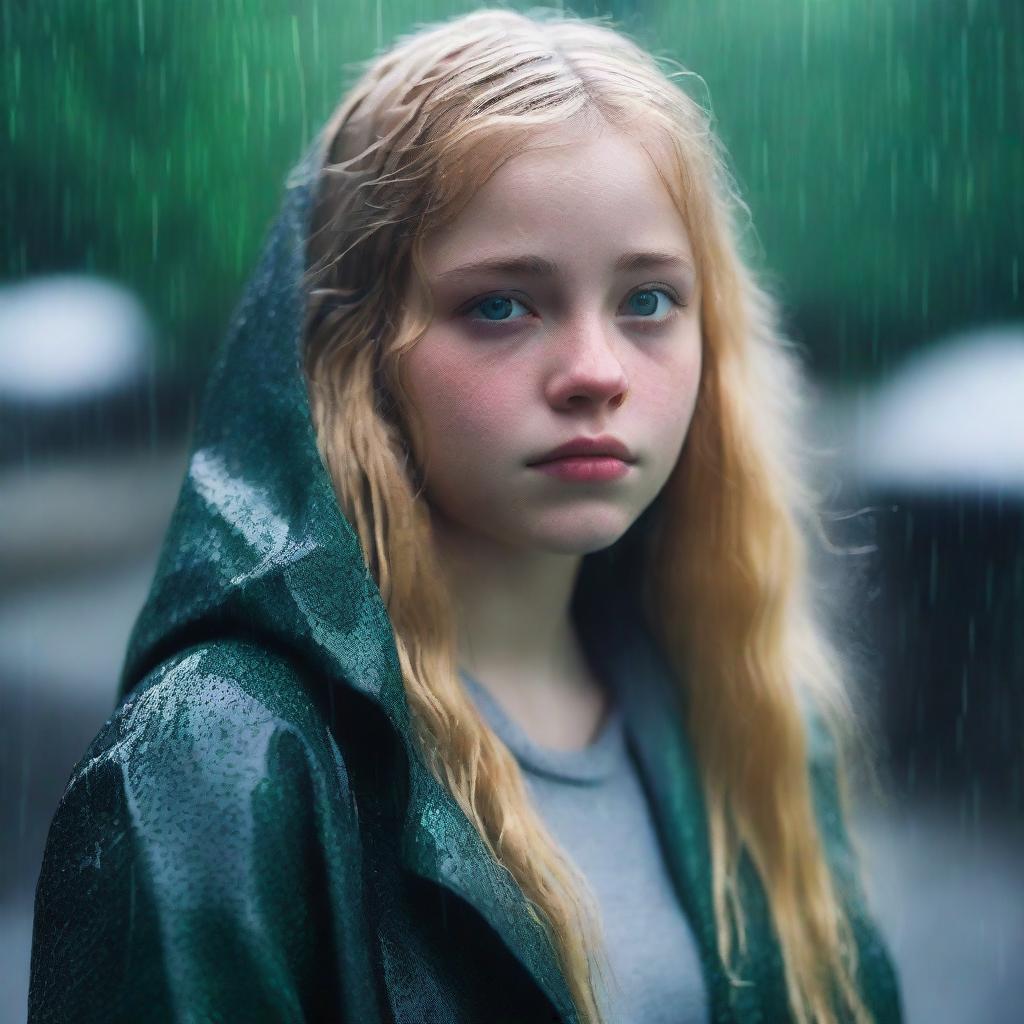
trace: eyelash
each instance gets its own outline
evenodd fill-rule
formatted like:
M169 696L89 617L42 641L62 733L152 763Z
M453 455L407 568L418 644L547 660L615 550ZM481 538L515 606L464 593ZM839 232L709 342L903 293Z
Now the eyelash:
M686 303L682 302L675 291L667 286L658 284L649 284L633 290L626 298L626 303L635 295L647 292L660 292L668 297L674 307L667 316L660 319L654 319L650 317L637 317L641 321L646 321L661 326L674 319L680 309L686 308ZM458 315L476 324L497 325L518 322L514 319L502 320L488 320L468 315L486 300L497 298L509 298L525 306L527 305L523 300L508 292L492 292L474 299L460 308Z

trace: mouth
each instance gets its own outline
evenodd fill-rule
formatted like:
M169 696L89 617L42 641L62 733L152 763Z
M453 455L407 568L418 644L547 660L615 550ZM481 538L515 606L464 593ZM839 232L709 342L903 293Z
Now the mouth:
M618 479L631 471L631 464L615 456L601 455L572 455L551 459L533 464L533 468L548 475L565 481L588 482L602 482Z
M629 465L635 461L633 454L622 441L612 435L605 435L598 437L580 436L562 444L526 464L532 467L568 458L591 459L603 458L616 460Z
M613 462L628 465L629 461L613 455L605 454L573 454L548 459L528 464L534 467L541 467L558 463Z

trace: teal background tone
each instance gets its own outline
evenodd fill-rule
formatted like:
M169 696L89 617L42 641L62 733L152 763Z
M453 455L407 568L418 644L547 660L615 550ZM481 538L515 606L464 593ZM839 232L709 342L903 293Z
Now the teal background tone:
M1024 205L1015 199L1024 174L1022 127L1024 6L1014 0L635 0L572 5L577 15L605 14L645 47L698 73L686 88L712 108L752 214L751 251L784 301L789 329L804 346L812 369L836 381L871 380L937 334L1020 312ZM442 19L480 6L466 3L346 0L142 0L6 2L1 5L6 56L0 65L10 172L0 193L0 274L12 279L60 269L89 269L127 284L141 295L158 323L161 364L191 375L205 367L274 210L282 175L356 75L351 63L368 58L423 21Z

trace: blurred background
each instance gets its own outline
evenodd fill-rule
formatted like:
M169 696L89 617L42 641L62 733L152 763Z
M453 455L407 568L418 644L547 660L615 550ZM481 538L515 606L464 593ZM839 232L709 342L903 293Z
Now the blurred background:
M687 90L710 102L752 217L751 252L784 303L787 330L800 345L813 387L813 440L828 454L824 479L830 503L827 568L846 595L833 614L876 724L887 800L864 788L854 822L868 859L871 903L899 967L909 1022L1009 1022L1022 1020L1024 925L1024 224L1024 6L1017 0L616 0L572 5L578 15L604 14L656 55L671 57L704 78ZM112 710L126 638L144 598L185 467L186 444L205 373L280 200L285 176L350 82L353 66L414 26L480 6L422 0L111 0L102 4L3 1L0 78L7 143L0 213L0 1021L25 1021L34 890L48 827L72 768Z

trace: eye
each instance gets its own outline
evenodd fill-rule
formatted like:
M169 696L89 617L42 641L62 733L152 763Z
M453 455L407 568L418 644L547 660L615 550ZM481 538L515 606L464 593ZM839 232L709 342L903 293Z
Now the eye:
M493 323L501 322L509 319L507 312L510 304L524 305L510 295L498 293L474 301L473 305L466 307L464 311L464 315L481 308L486 311L484 317L466 317L471 320ZM490 314L494 314L493 320Z
M632 312L642 320L652 320L657 323L664 322L671 318L684 303L680 302L673 290L658 286L644 286L631 294L626 301L632 303L639 299L632 307ZM510 307L516 305L526 308L522 302L507 293L495 293L476 300L464 308L461 314L471 321L487 323L502 323L515 318L510 315ZM664 315L658 317L651 315L658 310L658 295L665 296L671 304L665 308ZM484 310L484 316L480 317L467 315L478 308Z
M676 309L683 305L678 299L673 292L665 288L650 286L646 286L630 294L627 303L632 303L638 299L643 300L633 306L633 310L643 319L654 320L658 322L663 322L675 315ZM654 296L662 295L668 298L670 305L666 307L665 315L660 317L649 315L658 309L658 300Z

